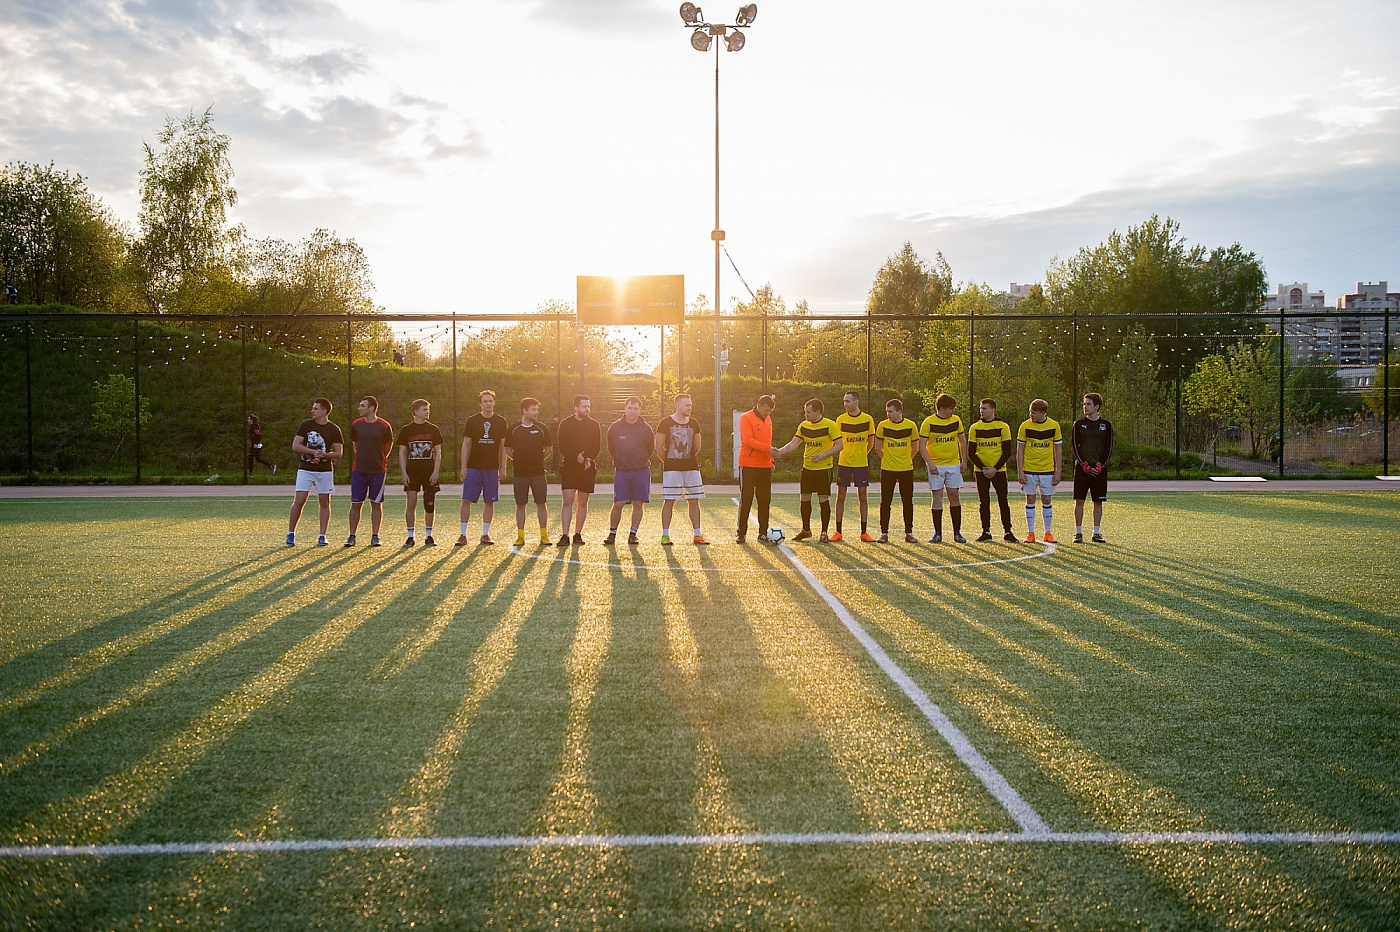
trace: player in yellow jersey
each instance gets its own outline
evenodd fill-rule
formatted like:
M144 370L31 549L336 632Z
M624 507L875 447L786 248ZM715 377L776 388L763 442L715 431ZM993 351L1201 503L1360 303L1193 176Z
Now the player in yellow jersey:
M868 532L869 449L874 445L875 422L870 415L860 410L859 393L848 390L843 397L844 412L835 420L844 441L838 457L838 487L835 514L835 532L831 537L831 541L841 541L844 511L848 487L854 485L857 491L862 541L867 543L876 540Z
M902 401L896 398L888 401L885 407L886 417L876 428L874 452L881 457L881 491L880 512L881 532L878 543L889 543L888 532L894 493L898 487L902 507L906 543L914 543L918 540L913 534L914 501L913 496L913 458L921 447L916 425L912 420L904 418Z
M822 522L821 542L827 542L830 513L830 463L843 447L840 431L835 422L824 416L822 401L814 398L804 404L804 418L792 439L785 446L774 450L775 455L781 455L803 445L803 464L800 487L803 530L793 537L795 541L810 539L811 499L813 494L818 495Z
M1042 399L1036 399L1030 404L1029 418L1020 425L1017 436L1017 467L1026 499L1027 543L1035 543L1035 504L1037 491L1040 497L1044 530L1042 541L1053 544L1058 543L1052 533L1052 494L1060 479L1063 440L1060 425L1048 417L1048 403Z
M1015 543L1018 539L1011 529L1006 463L1014 456L1016 445L1009 425L997 417L997 405L995 399L983 398L979 407L979 419L968 427L968 465L972 468L977 487L982 531L977 542L989 542L994 539L991 533L990 492L996 491L1005 541Z
M944 489L947 491L955 543L967 543L961 532L960 489L963 485L962 468L966 459L967 441L961 419L953 413L958 405L953 397L944 391L935 398L935 413L926 418L920 428L919 434L923 444L923 457L927 467L935 532L928 542L942 543L942 508Z

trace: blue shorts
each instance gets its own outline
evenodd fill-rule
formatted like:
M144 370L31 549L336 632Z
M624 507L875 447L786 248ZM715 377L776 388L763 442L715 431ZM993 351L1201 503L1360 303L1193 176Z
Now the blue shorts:
M463 482L462 493L462 500L476 502L482 499L483 495L485 503L494 503L499 501L499 472L494 469L478 469L468 468Z
M362 503L367 500L373 503L383 504L386 473L367 473L356 471L351 471L351 504Z
M614 473L614 502L649 502L652 476L650 469L641 469L637 470L619 470Z
M854 466L838 465L838 484L842 489L854 485L858 488L867 488L869 484L869 466Z

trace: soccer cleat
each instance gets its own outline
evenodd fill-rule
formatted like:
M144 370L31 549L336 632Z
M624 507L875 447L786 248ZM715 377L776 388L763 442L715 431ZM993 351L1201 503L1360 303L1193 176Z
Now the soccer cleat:
M1101 533L1094 533L1091 538L1091 541L1095 543L1106 543L1105 539Z
M738 533L735 540L736 544L746 544L747 541L745 533Z
M820 535L819 540L820 543L826 543L830 541L830 539L827 532L823 531Z
M695 535L693 538L693 545L707 545L711 543L705 538L701 535Z
M889 544L889 537L887 533L882 533L876 540L875 542L883 544Z
M967 540L964 535L959 532L954 532L953 540L957 543L962 544L966 544Z
M663 534L660 539L660 545L665 546L671 546L672 544L669 534Z
M495 541L485 534L480 536L479 545L484 546L494 545Z
M286 537L286 546L290 547L295 546L295 533L288 533Z
M943 536L940 531L940 533L936 533L927 541L931 544L941 544L943 541Z
M522 547L525 545L525 533L523 529L519 529L517 535L515 546Z
M871 535L867 532L862 532L859 539L863 542L868 543L875 542L876 538Z
M383 545L378 535L372 535L370 545L372 547L379 547Z
M1034 532L1028 532L1023 542L1032 544L1037 542L1036 540L1036 536Z
M1080 544L1084 543L1084 538L1082 532L1076 532L1073 539L1073 543Z
M842 534L840 531L836 531L836 532L830 535L829 540L832 542L842 542L844 539Z
M976 540L976 542L982 543L983 542L992 542L994 539L989 531L984 530Z
M809 539L813 536L811 531L808 529L804 529L794 536L793 541L801 541Z
M1051 533L1047 532L1040 537L1042 542L1050 544L1057 544L1058 541Z
M403 548L411 548L415 546L415 540L412 536L405 539L403 544Z
M1015 543L1019 542L1019 539L1016 534L1010 531L1006 531L1003 537L1004 542Z
M348 548L356 546L356 535L349 535L344 545L344 547Z
M905 537L905 543L918 543L919 541L917 537L911 532L906 532Z
M608 534L603 542L604 545L611 546L616 544L616 533L615 531Z
M627 543L630 545L639 545L640 541L638 535L635 533L629 532Z
M317 546L320 547L328 546L328 541L326 535L319 535L317 542Z
M556 547L569 547L570 539L568 534L563 534L556 543Z
M552 542L546 529L542 528L540 530L540 543L543 545L550 545Z
M462 533L454 545L456 547L462 547L468 544L468 539L466 535Z
M432 535L425 536L424 545L426 547L433 547L437 545L435 540Z
M572 543L575 545L583 545L586 543L584 539L581 534L575 533L572 538Z

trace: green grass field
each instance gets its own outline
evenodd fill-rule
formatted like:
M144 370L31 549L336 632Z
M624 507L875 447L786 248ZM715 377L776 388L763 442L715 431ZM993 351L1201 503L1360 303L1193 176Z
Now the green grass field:
M281 546L287 502L278 499L0 500L0 924L7 928L280 927L770 927L1393 928L1400 924L1400 844L1029 837L781 551L730 543L734 506L717 494L704 507L712 548L658 547L655 505L639 547L602 548L605 512L595 508L586 548L399 548L402 514L391 499L383 550ZM1055 833L1400 833L1400 496L1388 493L1213 492L1122 496L1109 503L1108 547L1074 546L1021 562L945 567L1037 553L1028 545L793 545L797 557ZM497 847L417 847L35 856L28 846L380 839L514 839ZM1072 536L1072 503L1060 496L1055 527L1062 542ZM455 540L455 500L445 495L439 539ZM779 497L778 524L795 527L796 496ZM331 532L343 541L345 500L339 498ZM302 522L301 541L314 541L314 504ZM551 842L578 834L607 836L571 847Z

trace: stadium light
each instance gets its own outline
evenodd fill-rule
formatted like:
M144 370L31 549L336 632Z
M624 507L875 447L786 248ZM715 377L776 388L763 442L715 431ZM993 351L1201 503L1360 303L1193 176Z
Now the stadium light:
M722 342L721 291L721 251L726 232L720 227L719 200L719 46L715 45L715 138L714 161L715 210L714 227L710 234L714 247L714 290L713 294L715 321L714 366L715 470L718 475L722 467L720 452L723 444L718 441L723 435L720 358ZM689 42L696 51L707 52L714 43L715 38L721 39L726 50L732 52L740 51L746 45L746 35L741 31L753 23L757 15L757 5L753 3L742 5L737 12L735 25L704 22L702 10L689 1L680 6L679 12L685 27L694 29Z

